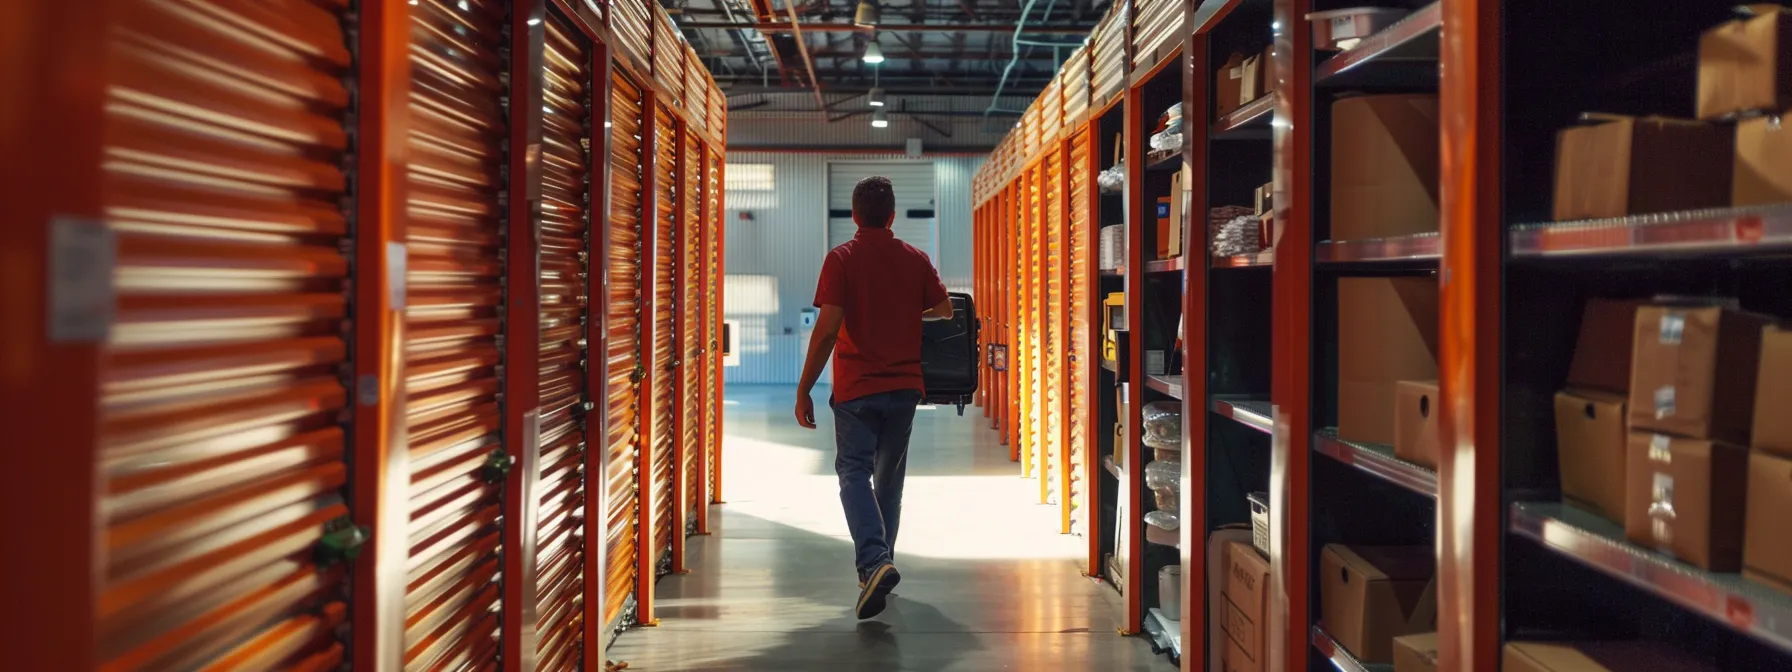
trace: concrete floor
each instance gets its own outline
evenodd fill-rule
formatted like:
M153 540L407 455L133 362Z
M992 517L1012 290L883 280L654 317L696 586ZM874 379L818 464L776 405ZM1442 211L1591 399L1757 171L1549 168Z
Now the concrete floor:
M729 386L725 410L724 505L712 508L712 535L690 540L691 575L665 577L657 585L657 628L639 628L620 635L607 657L629 663L632 671L764 670L943 671L1022 670L1174 670L1166 656L1154 656L1143 639L1119 637L1121 600L1112 588L1079 576L1078 563L1086 548L1081 537L1058 535L1057 507L1037 505L1038 482L1017 478L1018 469L974 407L962 419L949 407L919 411L911 445L902 531L895 560L904 575L887 612L870 621L856 621L851 610L858 595L850 545L833 475L832 416L825 406L827 390L817 389L818 430L798 428L792 414L794 387Z

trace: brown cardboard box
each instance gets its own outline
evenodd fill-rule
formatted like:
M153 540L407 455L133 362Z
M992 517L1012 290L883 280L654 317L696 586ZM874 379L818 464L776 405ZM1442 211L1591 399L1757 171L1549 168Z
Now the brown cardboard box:
M1225 589L1230 572L1231 545L1235 543L1249 545L1253 536L1249 524L1234 524L1221 527L1209 534L1206 546L1207 567L1208 575L1205 582L1205 609L1211 609L1210 616L1206 618L1208 642L1214 642L1212 646L1207 647L1207 670L1224 670L1230 649L1226 644L1229 640L1224 628L1227 612Z
M1636 311L1646 301L1594 298L1588 300L1585 306L1566 387L1625 394L1629 391Z
M1244 74L1243 69L1245 57L1237 52L1231 54L1217 70L1214 78L1215 84L1215 117L1222 117L1239 108L1246 101L1241 99L1241 92Z
M1629 541L1661 551L1695 566L1715 572L1735 572L1741 568L1747 484L1747 451L1742 447L1708 440L1678 438L1634 430L1630 435L1627 450L1625 527Z
M1438 99L1435 94L1361 95L1341 99L1332 105L1332 123L1330 240L1352 240L1439 231L1438 189L1439 161Z
M1395 443L1396 383L1403 380L1428 380L1437 378L1438 285L1435 279L1422 277L1378 278L1346 278L1338 279L1338 434L1342 439L1379 444Z
M1665 645L1653 642L1527 642L1513 641L1504 646L1502 658L1503 672L1632 672L1644 670L1651 672L1712 672L1716 668L1686 653Z
M1268 81L1268 76L1271 65L1270 60L1273 46L1258 54L1254 54L1245 60L1242 65L1242 74L1239 98L1241 105L1254 101L1269 92Z
M1608 392L1570 389L1559 392L1555 398L1557 448L1562 492L1565 497L1596 513L1621 524L1625 522L1627 445L1625 397Z
M1395 434L1394 449L1397 458L1435 469L1438 464L1439 443L1436 416L1438 388L1437 381L1399 381L1396 385Z
M1589 124L1562 129L1558 137L1554 215L1557 220L1604 218L1669 211L1724 206L1730 201L1733 142L1722 127L1702 122L1654 117L1640 118L1615 115L1592 115Z
M1321 562L1321 597L1322 625L1338 642L1363 662L1386 664L1392 662L1394 637L1429 631L1435 629L1435 551L1429 546L1403 547L1369 547L1329 544L1323 550Z
M1775 204L1792 202L1792 128L1785 128L1782 116L1749 118L1738 123L1735 134L1734 176L1731 203L1738 206Z
M1226 583L1224 591L1226 612L1223 630L1227 633L1227 651L1225 667L1226 672L1261 672L1266 669L1264 660L1269 587L1269 564L1249 543L1228 542Z
M1630 428L1693 438L1708 438L1742 446L1750 445L1762 331L1768 320L1763 316L1711 306L1651 306L1642 307L1637 311L1628 413Z
M1706 31L1700 38L1697 96L1697 114L1700 119L1716 120L1738 112L1764 110L1776 112L1792 108L1792 14L1774 4L1749 5L1755 16L1722 24Z
M1436 631L1399 637L1394 638L1394 672L1438 672L1438 648Z
M1763 331L1754 405L1751 448L1792 458L1792 412L1787 411L1792 408L1792 331L1771 325Z
M1743 563L1743 574L1753 580L1792 594L1792 537L1787 536L1786 517L1792 510L1792 458L1758 451L1752 451L1749 458Z

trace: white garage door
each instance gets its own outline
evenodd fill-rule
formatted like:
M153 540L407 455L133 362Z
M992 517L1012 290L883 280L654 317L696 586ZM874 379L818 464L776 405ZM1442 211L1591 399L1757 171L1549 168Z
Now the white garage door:
M851 239L856 234L856 226L850 215L853 188L860 179L881 174L891 180L895 196L896 210L893 229L897 237L927 254L937 269L939 264L934 168L933 162L925 161L906 161L902 162L830 162L828 168L828 241L830 249Z

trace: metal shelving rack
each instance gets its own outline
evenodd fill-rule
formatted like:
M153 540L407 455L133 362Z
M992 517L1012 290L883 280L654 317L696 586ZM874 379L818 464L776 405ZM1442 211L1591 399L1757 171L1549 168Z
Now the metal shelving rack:
M1127 292L1127 366L1098 368L1103 381L1136 380L1126 417L1103 419L1138 437L1138 407L1150 399L1180 398L1184 406L1183 521L1180 551L1184 572L1183 669L1200 669L1207 652L1204 536L1214 523L1242 520L1231 474L1260 474L1271 499L1271 571L1278 575L1267 665L1274 669L1385 670L1356 660L1318 624L1315 572L1324 542L1353 540L1332 521L1341 513L1406 521L1405 541L1438 541L1439 613L1440 669L1497 669L1504 640L1537 631L1536 603L1583 617L1579 622L1629 621L1632 637L1652 621L1696 630L1701 653L1735 669L1776 669L1792 664L1792 597L1733 575L1705 572L1627 542L1616 525L1559 502L1547 395L1560 388L1584 298L1645 293L1736 293L1745 307L1790 317L1792 297L1781 291L1792 250L1792 205L1716 209L1575 222L1547 222L1554 134L1588 109L1690 115L1690 75L1682 71L1698 32L1727 18L1726 9L1655 0L1555 3L1548 0L1396 0L1413 13L1343 53L1316 51L1306 15L1343 6L1327 0L1190 0L1183 38L1185 149L1180 159L1144 160L1145 125L1158 110L1142 107L1141 85L1165 69L1135 61L1113 97L1093 102L1086 129L1097 137L1099 170L1111 160L1109 138L1125 135L1127 192L1091 199L1102 223L1128 223L1126 267L1092 279L1102 290ZM1435 470L1397 458L1389 446L1339 440L1335 432L1333 280L1367 276L1439 277L1438 380L1439 464ZM1353 92L1432 91L1439 93L1439 232L1368 239L1334 239L1329 235L1326 130L1330 101ZM1261 254L1212 258L1204 220L1209 207L1242 204L1239 182L1267 182L1274 175L1276 246ZM1144 376L1141 363L1142 288L1179 279L1186 328L1181 378ZM1187 248L1178 260L1152 260L1142 253L1147 203L1140 185L1178 162L1190 175ZM1229 52L1254 53L1273 42L1273 91L1223 115L1214 115L1212 71ZM1142 495L1142 459L1115 463L1107 446L1094 470L1131 503ZM1165 627L1140 600L1128 599L1128 632L1164 633ZM985 193L999 192L1018 172L998 155ZM1613 10L1665 17L1653 22L1609 22ZM1136 595L1140 568L1127 567L1125 593ZM1089 573L1105 572L1105 559L1092 549ZM1538 577L1571 572L1571 585L1552 584ZM1595 611L1608 603L1623 607L1617 615Z

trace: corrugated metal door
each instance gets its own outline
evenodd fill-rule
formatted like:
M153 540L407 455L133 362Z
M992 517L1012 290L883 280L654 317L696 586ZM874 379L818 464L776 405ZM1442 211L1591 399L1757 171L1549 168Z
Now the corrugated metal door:
M588 365L585 325L590 316L586 291L589 269L585 255L590 233L591 58L588 39L554 15L545 23L543 133L541 163L543 200L540 245L540 301L539 382L541 415L540 500L537 534L539 642L541 670L578 669L583 648L585 584L583 546L588 412L593 406L585 372Z
M406 333L406 385L410 459L412 465L410 552L406 605L406 669L463 669L493 665L499 653L501 479L501 335L505 142L505 5L491 1L450 3L446 0L425 0L412 9L412 132L410 137Z
M619 621L635 586L637 573L638 513L637 465L639 457L640 416L638 383L643 375L640 338L642 232L643 90L623 75L621 65L612 65L609 220L606 230L608 238L606 257L609 282L607 301L606 480L606 601L603 611L606 629Z
M685 512L695 512L701 505L701 488L704 480L698 472L702 450L702 416L704 383L703 334L704 231L703 146L694 135L687 134L684 145L681 184L682 218L679 250L682 260L679 278L679 327L680 434L685 504ZM687 515L686 532L690 531L695 518Z
M1041 454L1043 461L1041 471L1041 492L1047 503L1057 503L1061 494L1063 470L1062 455L1062 345L1063 283L1061 270L1064 237L1062 153L1056 140L1047 145L1046 156L1042 163L1042 213L1041 308L1038 315L1043 346L1040 350L1041 368Z
M896 237L927 254L937 268L939 264L937 217L909 217L911 211L933 211L935 207L935 166L925 160L876 163L834 162L828 163L828 243L831 248L852 239L858 228L850 216L852 193L857 183L864 178L880 175L890 179L895 197L896 210L892 230ZM835 217L835 213L846 213L845 217Z
M1040 165L1036 164L1025 172L1026 209L1022 245L1024 250L1023 277L1024 309L1021 317L1025 340L1024 363L1026 378L1023 390L1026 399L1023 415L1025 438L1022 449L1027 452L1026 476L1039 478L1043 461L1042 364L1042 341L1040 311L1043 289L1041 237L1042 221L1043 176ZM1046 501L1042 491L1041 502Z
M649 406L652 417L650 436L652 454L653 558L657 567L669 559L672 535L672 473L675 465L674 404L676 354L674 338L675 315L676 218L679 205L677 177L676 119L666 106L656 104L652 167L655 193L653 275L653 325L652 364L656 373L653 377Z
M1069 282L1066 287L1069 333L1066 345L1068 372L1067 427L1071 490L1063 505L1073 530L1088 534L1086 516L1092 515L1086 498L1085 466L1091 457L1086 451L1089 429L1086 423L1092 400L1090 392L1094 382L1087 379L1087 365L1096 354L1089 349L1092 343L1088 284L1092 282L1092 270L1089 264L1092 227L1089 197L1091 166L1091 150L1088 133L1075 129L1072 136L1068 170L1069 196Z
M195 669L203 666L330 669L344 660L334 629L346 617L344 566L322 566L315 552L329 525L347 522L344 413L349 264L341 246L350 231L342 208L347 189L349 92L343 87L352 64L337 3L289 3L276 11L254 2L125 1L113 39L105 122L104 217L117 237L117 322L102 354L99 444L101 552L96 617L101 669Z
M709 213L701 227L705 246L704 257L705 272L704 317L708 325L708 350L710 355L704 359L705 378L704 416L705 438L705 464L709 465L708 492L705 506L719 498L722 427L721 400L718 394L722 385L720 330L723 308L722 230L725 224L722 220L724 210L723 177L724 155L712 147L706 169L705 192ZM712 117L709 124L716 127L716 119Z

